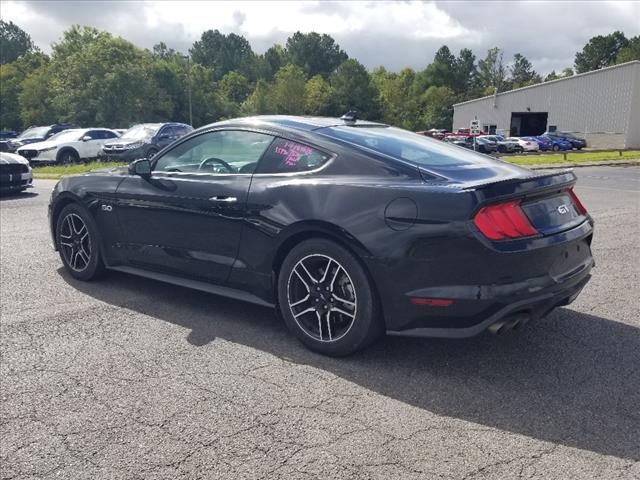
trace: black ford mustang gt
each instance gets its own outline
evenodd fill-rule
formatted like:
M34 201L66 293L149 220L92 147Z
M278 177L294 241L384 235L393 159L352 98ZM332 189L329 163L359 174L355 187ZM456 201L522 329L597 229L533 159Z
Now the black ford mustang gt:
M593 221L572 190L577 177L571 172L541 174L387 125L349 119L266 116L225 121L200 128L163 149L151 160L136 160L128 168L105 170L60 180L52 194L49 211L53 241L68 272L78 279L90 280L107 268L177 284L264 305L277 306L290 330L309 348L330 355L346 355L364 346L383 333L443 337L468 337L486 330L496 332L509 330L574 300L590 277Z

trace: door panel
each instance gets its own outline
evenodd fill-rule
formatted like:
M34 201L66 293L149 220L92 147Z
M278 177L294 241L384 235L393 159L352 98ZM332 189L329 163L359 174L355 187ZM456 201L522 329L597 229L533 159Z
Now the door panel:
M189 138L154 160L152 174L148 179L137 176L126 177L117 190L118 207L117 212L126 237L127 256L130 263L146 268L176 273L222 283L227 280L237 256L243 221L246 216L246 204L253 168L274 138L260 133L240 131L217 131L203 133Z
M126 252L129 262L138 266L221 282L225 281L236 258L250 177L242 175L236 176L192 175L186 174L154 174L149 180L136 176L129 177L122 182L117 191L117 214L126 236ZM235 199L235 201L219 201L222 199Z

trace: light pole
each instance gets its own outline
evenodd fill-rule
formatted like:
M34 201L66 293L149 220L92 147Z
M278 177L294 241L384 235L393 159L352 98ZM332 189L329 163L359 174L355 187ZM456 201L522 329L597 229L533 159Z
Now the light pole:
M192 105L191 79L190 70L190 56L185 54L184 58L186 58L187 62L187 66L188 88L188 95L189 115L189 124L193 127Z

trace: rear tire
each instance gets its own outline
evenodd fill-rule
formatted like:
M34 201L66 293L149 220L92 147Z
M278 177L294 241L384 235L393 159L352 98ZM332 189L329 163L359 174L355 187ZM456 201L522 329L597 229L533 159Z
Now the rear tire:
M308 348L322 354L332 356L345 356L353 353L369 344L383 333L383 325L376 296L369 279L362 265L349 251L332 241L318 238L304 241L291 250L281 266L278 279L278 298L280 312L289 330Z
M88 281L98 277L104 272L105 267L101 256L98 238L98 231L95 223L90 213L82 206L74 203L66 206L59 215L56 224L56 245L65 268L70 275L79 280Z
M560 147L557 145L553 145L552 150L557 152L558 151L560 150Z
M147 152L146 157L147 159L151 160L158 152L158 150L154 148L150 148Z

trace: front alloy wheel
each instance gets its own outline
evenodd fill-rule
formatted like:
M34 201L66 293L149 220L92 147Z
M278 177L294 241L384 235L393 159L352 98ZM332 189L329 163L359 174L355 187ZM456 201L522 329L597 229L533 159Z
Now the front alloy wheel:
M88 229L82 218L75 213L68 213L63 219L60 231L60 240L59 244L66 263L71 269L77 272L82 272L88 267L91 257L91 241Z
M62 261L69 274L78 280L90 280L100 275L105 269L99 248L97 227L89 211L79 204L72 203L64 207L57 217L56 230L56 244Z

